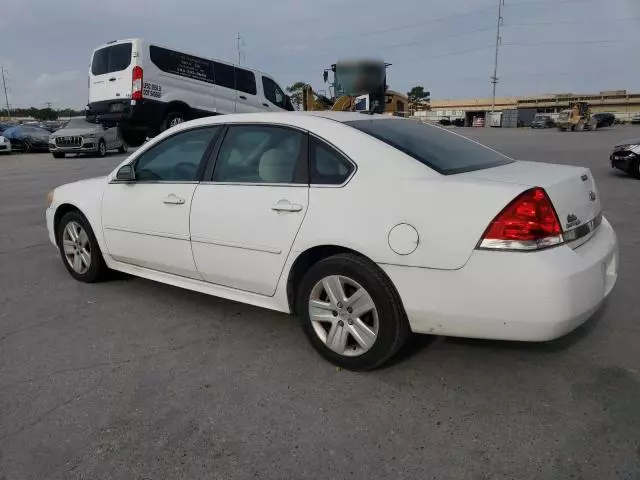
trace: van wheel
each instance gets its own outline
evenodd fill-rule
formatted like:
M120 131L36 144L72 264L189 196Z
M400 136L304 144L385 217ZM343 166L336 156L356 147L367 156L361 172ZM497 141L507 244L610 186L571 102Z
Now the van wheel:
M161 131L164 131L174 126L178 125L187 121L187 115L184 111L180 110L170 110L165 116L162 122L161 127Z
M145 131L135 130L130 130L124 129L120 131L120 135L125 144L132 147L139 147L144 143L147 136Z

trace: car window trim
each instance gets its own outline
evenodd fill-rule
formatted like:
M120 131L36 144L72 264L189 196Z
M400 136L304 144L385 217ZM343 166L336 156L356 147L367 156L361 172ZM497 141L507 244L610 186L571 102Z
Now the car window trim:
M135 156L130 162L120 165L118 169L126 165L131 165L135 172L135 164L145 153L177 135L197 130L210 128L214 128L218 130L213 136L203 153L201 157L195 180L167 180L121 181L116 179L115 176L109 181L109 184L196 184L201 183L206 170L207 164L204 159L208 159L218 140L221 135L223 125L219 124L210 124L208 125L202 125L191 128L185 129L168 136L160 142L148 149Z
M325 139L320 137L317 135L310 132L309 137L332 150L336 151L344 159L353 166L353 168L350 174L342 184L319 184L311 183L310 174L311 150L312 141L308 141L308 147L309 149L307 157L308 157L309 186L315 188L342 188L348 184L358 170L358 164L355 162L339 148Z
M211 159L211 168L207 167L205 177L200 183L206 185L233 185L256 186L282 186L309 187L309 172L308 168L309 160L309 131L292 125L268 123L256 122L247 123L243 122L231 122L226 124L224 135L215 151L215 158ZM301 183L269 183L247 182L222 182L213 180L220 152L228 133L233 126L264 127L271 127L287 129L293 131L299 132L303 134L303 142L295 170L295 175L294 182L298 177Z

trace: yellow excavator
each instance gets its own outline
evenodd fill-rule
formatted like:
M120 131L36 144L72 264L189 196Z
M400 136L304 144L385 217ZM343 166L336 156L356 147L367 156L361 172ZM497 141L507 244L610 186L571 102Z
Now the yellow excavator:
M557 126L559 131L573 131L594 130L596 127L596 123L591 114L591 110L589 104L586 102L574 102L570 103L570 109L561 111L557 121Z
M306 85L303 89L303 110L361 111L365 112L398 114L401 110L404 115L405 106L409 104L407 98L401 94L387 90L386 77L386 70L391 64L376 60L348 60L338 62L325 71L323 75L324 81L328 81L329 70L333 73L333 81L331 85L334 93L333 97L329 98L314 91L310 85Z

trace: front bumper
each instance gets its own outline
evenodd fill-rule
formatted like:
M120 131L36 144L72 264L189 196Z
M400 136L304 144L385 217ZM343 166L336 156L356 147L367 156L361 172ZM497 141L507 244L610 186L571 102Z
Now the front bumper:
M587 320L598 308L612 289L617 279L618 265L618 251L616 234L605 218L591 240L574 250L565 245L537 252L503 252L475 250L465 266L458 270L439 270L388 265L381 265L395 285L403 302L412 330L418 333L502 340L531 341L545 341L557 338L571 331Z
M0 153L10 153L12 149L11 150L11 145L7 140L5 143L1 143L0 146Z
M57 247L57 243L54 228L54 221L55 211L52 207L47 208L45 213L47 230L48 230L48 236L50 241L53 245Z
M50 152L61 153L95 153L97 150L97 143L96 139L89 139L81 145L76 147L72 146L59 146L54 143L49 143L48 146Z
M610 159L611 167L619 169L624 171L628 171L640 157L636 154L632 152L628 151L622 151L618 152L611 153Z

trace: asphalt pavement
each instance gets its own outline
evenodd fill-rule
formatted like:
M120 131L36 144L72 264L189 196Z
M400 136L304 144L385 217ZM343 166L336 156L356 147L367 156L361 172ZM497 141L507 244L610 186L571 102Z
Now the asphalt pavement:
M76 282L66 272L55 248L48 243L44 219L46 192L59 184L108 173L122 157L53 159L48 153L0 157L0 480L55 479L474 479L640 479L640 315L638 311L640 276L640 182L608 168L610 147L619 140L640 136L640 128L618 127L594 132L562 133L552 130L460 129L456 130L519 159L590 166L597 182L605 214L614 226L620 242L620 279L605 305L587 324L562 339L544 345L415 336L399 358L386 368L368 373L342 372L320 358L307 343L296 318L139 279L121 278L93 286Z

